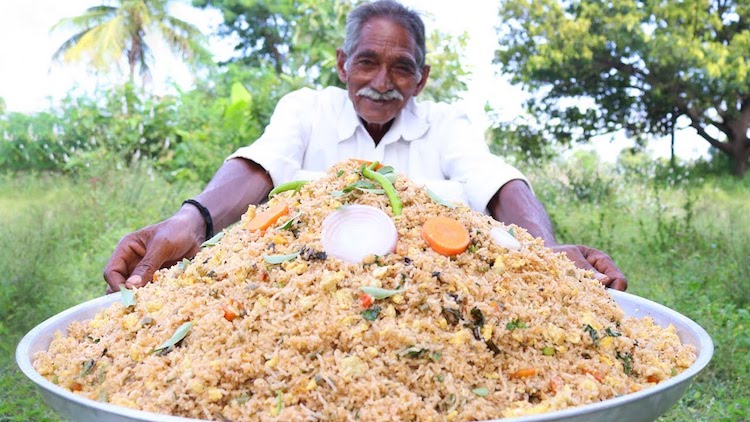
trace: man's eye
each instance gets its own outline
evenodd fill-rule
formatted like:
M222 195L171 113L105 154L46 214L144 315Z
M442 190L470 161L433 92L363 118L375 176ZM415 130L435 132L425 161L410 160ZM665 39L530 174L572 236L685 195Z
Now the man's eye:
M372 60L366 59L362 59L357 62L358 65L363 66L371 66L375 64Z
M399 65L401 66L395 66L395 70L401 73L407 73L409 74L414 73L414 69L412 67L404 65Z

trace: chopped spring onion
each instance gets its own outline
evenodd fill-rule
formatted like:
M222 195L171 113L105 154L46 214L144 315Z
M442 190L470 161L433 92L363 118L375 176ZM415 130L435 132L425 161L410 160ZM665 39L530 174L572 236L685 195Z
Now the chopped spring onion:
M360 313L366 320L370 321L374 321L379 316L381 309L379 306L374 306Z

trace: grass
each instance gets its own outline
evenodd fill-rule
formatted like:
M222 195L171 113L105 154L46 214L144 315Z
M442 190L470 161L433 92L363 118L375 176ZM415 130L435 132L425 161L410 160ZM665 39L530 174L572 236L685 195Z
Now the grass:
M694 176L653 179L653 173L616 175L611 168L593 168L573 163L566 166L545 165L542 172L530 174L535 190L546 205L561 241L586 244L609 252L629 278L629 292L655 300L692 318L707 330L717 345L714 358L675 407L662 417L661 421L707 420L745 420L750 413L750 311L750 229L746 215L750 205L750 178L742 182L726 177L702 179ZM144 169L126 170L101 169L86 176L64 177L43 174L0 176L0 247L5 253L0 258L0 352L0 421L58 420L15 366L13 355L18 340L33 326L62 310L103 293L102 268L121 235L165 217L178 208L181 200L196 192L197 186L170 186Z

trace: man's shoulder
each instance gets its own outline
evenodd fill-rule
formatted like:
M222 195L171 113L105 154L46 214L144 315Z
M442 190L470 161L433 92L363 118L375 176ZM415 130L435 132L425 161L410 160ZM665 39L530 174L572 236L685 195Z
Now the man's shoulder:
M423 119L431 123L441 122L453 118L463 118L468 115L464 106L461 102L455 103L450 103L441 101L425 100L418 100L413 103L413 113Z
M328 102L340 102L348 98L347 91L337 87L314 88L304 87L293 91L292 91L284 95L285 98L301 101Z

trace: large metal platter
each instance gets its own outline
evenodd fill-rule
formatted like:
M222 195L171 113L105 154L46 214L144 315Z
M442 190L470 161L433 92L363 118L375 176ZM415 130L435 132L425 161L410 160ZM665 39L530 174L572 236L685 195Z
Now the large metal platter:
M651 388L634 393L596 403L538 415L502 419L503 422L531 422L554 421L576 422L625 421L633 422L654 420L674 405L684 393L695 376L706 367L712 357L714 348L712 340L703 328L688 318L662 305L631 294L610 290L610 294L629 316L639 317L650 316L661 326L674 325L682 342L694 346L698 353L695 363L684 372ZM66 419L83 422L178 421L196 421L191 419L140 411L84 398L54 384L41 376L32 366L33 355L38 351L47 350L56 330L66 334L67 327L72 321L91 319L98 311L121 299L118 293L86 302L55 315L31 330L20 342L16 351L17 363L24 374L35 383L48 405Z

